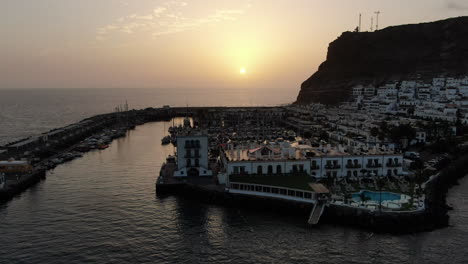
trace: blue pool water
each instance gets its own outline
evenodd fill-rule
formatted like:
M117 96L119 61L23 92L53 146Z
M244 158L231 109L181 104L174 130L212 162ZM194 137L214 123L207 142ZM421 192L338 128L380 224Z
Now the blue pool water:
M401 199L401 195L399 194L388 192L382 192L380 197L380 192L365 191L361 191L361 192L352 194L352 199L356 201L361 201L360 194L362 192L364 193L365 197L367 197L375 201L379 201L381 196L382 201L400 200Z

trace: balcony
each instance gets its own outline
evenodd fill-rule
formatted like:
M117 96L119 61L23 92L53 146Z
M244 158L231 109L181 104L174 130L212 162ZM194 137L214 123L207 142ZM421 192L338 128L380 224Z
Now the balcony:
M184 146L184 148L188 149L193 148L200 148L200 142L186 142Z
M367 164L366 167L369 168L381 168L382 166L382 164Z
M341 167L340 165L336 164L327 164L326 166L325 164L325 169L340 169Z
M201 158L201 155L199 154L186 154L185 153L184 158Z
M312 165L311 168L311 170L318 170L321 168L317 165Z
M360 164L348 164L347 163L346 168L351 169L358 169L362 167Z
M402 167L402 164L400 163L388 163L387 162L386 167Z

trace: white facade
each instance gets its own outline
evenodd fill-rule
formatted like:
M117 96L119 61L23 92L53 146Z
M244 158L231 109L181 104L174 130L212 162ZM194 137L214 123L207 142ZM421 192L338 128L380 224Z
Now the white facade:
M174 173L174 177L201 176L212 176L213 172L209 169L208 146L208 137L201 135L189 135L185 136L177 136L177 169Z
M226 175L247 175L251 174L260 175L290 174L299 173L305 173L316 178L364 177L394 176L403 174L403 154L357 155L348 155L343 152L338 155L334 155L332 150L324 150L326 154L317 156L313 155L309 156L305 154L298 155L296 152L302 150L291 148L287 148L287 153L292 151L297 154L286 156L282 154L278 157L274 157L268 152L269 146L252 150L248 150L249 153L258 152L250 159L240 149L236 151L223 153L222 160ZM312 146L305 151L312 152ZM259 156L257 153L264 154ZM307 148L302 146L304 150Z

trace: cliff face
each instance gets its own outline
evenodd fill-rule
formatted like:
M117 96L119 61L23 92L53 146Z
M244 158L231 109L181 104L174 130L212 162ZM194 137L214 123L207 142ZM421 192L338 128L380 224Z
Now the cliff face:
M317 72L302 84L296 103L302 104L314 102L319 102L327 104L334 104L348 100L351 93L351 87L359 84L366 85L371 84L378 85L391 80L418 79L427 79L443 75L453 77L468 74L468 17L461 17L428 23L390 27L374 32L345 32L336 40L329 45L326 61L321 64Z

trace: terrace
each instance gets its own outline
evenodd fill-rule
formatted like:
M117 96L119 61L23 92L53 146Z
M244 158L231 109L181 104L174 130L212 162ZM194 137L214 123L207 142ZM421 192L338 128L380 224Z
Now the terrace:
M309 185L310 182L313 182L313 178L305 174L291 174L269 175L258 175L253 174L249 175L232 175L228 178L230 182L246 183L264 185L274 186L309 191L313 191Z

